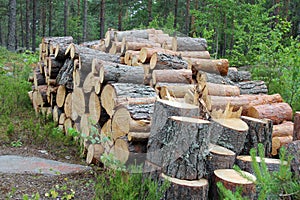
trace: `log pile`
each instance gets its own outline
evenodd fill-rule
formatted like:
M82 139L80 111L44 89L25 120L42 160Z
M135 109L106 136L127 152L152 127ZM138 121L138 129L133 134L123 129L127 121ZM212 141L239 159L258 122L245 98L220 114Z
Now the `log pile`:
M253 192L253 184L239 178L226 182L228 173L225 169L231 169L235 162L243 166L243 170L250 172L249 161L237 156L248 156L251 148L256 147L258 143L264 143L265 155L269 157L277 155L279 148L295 139L299 141L299 112L295 117L295 125L292 121L292 111L289 105L285 103L279 94L267 95L268 90L263 81L251 81L251 73L230 67L227 59L211 59L204 38L172 37L160 30L148 29L144 30L120 31L109 30L103 39L79 45L73 44L72 37L43 38L40 48L40 61L33 70L33 85L29 95L35 111L52 115L55 122L67 135L70 127L87 136L81 141L84 146L87 164L99 164L101 155L111 153L124 164L144 164L144 172L160 180L170 179L173 189L166 191L165 199L202 197L207 200L209 192L215 196L215 180L221 181L230 188L240 185ZM92 138L97 139L97 143L92 142ZM245 191L245 196L252 196Z

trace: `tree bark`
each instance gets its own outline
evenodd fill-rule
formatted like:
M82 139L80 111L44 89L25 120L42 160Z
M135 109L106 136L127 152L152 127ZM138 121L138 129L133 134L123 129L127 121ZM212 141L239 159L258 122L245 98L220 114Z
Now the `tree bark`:
M193 59L192 62L192 69L195 75L199 70L202 71L217 74L221 75L222 76L226 76L228 72L229 64L228 60L226 59L213 60L209 59Z
M205 39L201 38L182 37L174 37L172 43L172 50L175 51L206 51L207 49L207 43Z
M30 33L29 26L29 22L30 16L29 18L30 10L30 0L26 0L26 6L25 21L25 46L28 51L30 47L29 44L29 39Z
M9 51L15 51L16 49L16 14L17 4L16 0L9 0L9 9L8 26L8 36L7 47Z
M236 82L250 81L251 79L251 73L248 71L241 71L234 67L229 67L228 70L227 76L231 81Z
M88 22L87 19L88 15L87 17L88 13L88 0L84 0L84 6L83 11L84 9L83 24L83 42L86 42L87 38L87 26Z
M294 125L293 136L293 140L300 140L300 112L296 112L294 116Z
M105 0L101 0L100 7L100 38L103 38L104 37L105 23Z
M170 55L163 53L155 53L151 56L150 65L150 69L162 70L165 69L186 69L188 68L188 64L186 61L181 58L177 56Z
M294 172L296 176L298 176L299 178L300 172L300 144L300 140L295 140L297 141L290 142L289 144L285 145L287 149L287 152L288 154L293 156L293 158L291 162L291 166L292 172Z
M68 31L67 27L68 29L68 0L64 0L64 36L67 36Z
M266 94L268 93L268 89L264 81L246 81L244 82L240 82L236 83L236 87L237 86L240 88L241 94Z
M163 199L167 200L180 199L186 199L201 200L208 199L208 191L209 187L208 182L206 179L192 180L183 180L175 178L170 177L162 173L161 178L162 180L166 180L170 182L170 186L165 193Z
M284 121L284 122L278 125L274 125L273 128L272 138L273 137L274 137L281 136L279 137L286 136L293 136L294 124L293 122L289 121Z
M52 0L49 0L49 6L48 4L49 8L48 19L48 23L49 25L48 24L49 31L48 36L51 36L52 34L52 16L53 2Z
M260 119L265 118L271 119L275 125L282 123L284 121L291 121L293 116L293 112L292 109L289 104L285 103L272 103L274 104L259 105L255 105L253 106L248 109L248 116Z
M35 21L37 21L36 17L37 13L36 13L37 11L36 6L37 8L36 1L37 0L32 0L32 7L33 5L32 12L32 51L35 52L36 48L36 26L37 22Z

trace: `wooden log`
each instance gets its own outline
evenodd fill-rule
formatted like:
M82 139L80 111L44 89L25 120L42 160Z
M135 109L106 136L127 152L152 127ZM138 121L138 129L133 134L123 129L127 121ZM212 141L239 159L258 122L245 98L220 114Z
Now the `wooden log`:
M71 36L65 36L63 37L43 37L42 39L42 43L53 44L51 45L62 44L71 44L73 41L73 37Z
M150 134L150 132L129 132L127 137L129 142L131 141L138 142L142 141L143 142L147 142L149 138Z
M207 175L206 175L209 180L211 181L211 178L213 174L214 170L221 169L231 169L233 166L235 162L236 154L232 151L224 147L214 144L210 143L209 146L209 154L207 158L207 163L206 167Z
M228 97L216 96L209 96L210 100L208 101L212 104L207 104L207 108L210 110L216 110L220 109L224 110L229 102L231 104L230 105L234 107L232 111L236 111L239 110L242 106L243 112L242 110L242 115L244 115L248 116L248 111L251 106L260 105L264 105L272 103L278 103L283 102L283 101L282 97L278 94L268 95L260 94L258 95L244 95Z
M244 82L240 82L236 83L236 87L237 86L240 88L241 94L266 94L268 93L268 89L264 81L246 81Z
M276 125L273 126L273 130L272 137L275 137L280 136L278 137L287 136L293 136L294 123L290 121L284 121L283 123Z
M101 158L100 158L101 156L104 152L104 147L100 144L90 144L88 147L87 151L86 162L88 165L93 164L97 164L95 165L99 164Z
M69 135L69 129L73 127L73 122L70 118L66 118L63 125L64 127L64 131L66 135Z
M193 67L192 70L192 72L194 76L195 76L198 83L204 83L208 82L218 84L235 85L228 77L219 75L220 74L212 74L207 72L201 71L193 71Z
M60 116L63 112L62 113L62 108L61 110L58 106L54 106L52 111L53 121L58 124Z
M115 40L114 36L115 30L108 30L105 34L105 40L104 38L105 47L107 47L111 46L112 41L116 41Z
M72 95L72 112L76 112L78 114L76 115L82 116L86 111L86 105L85 96L83 91L82 88L76 87L75 86Z
M170 83L167 83L159 82L155 84L155 88L161 99L166 99L167 93L171 96L175 98L184 98L184 97L189 90L194 92L195 86L194 84Z
M294 123L293 136L293 140L300 140L300 112L295 112L294 119Z
M72 81L74 67L74 63L72 59L67 59L64 64L62 68L60 70L56 78L56 81L58 85L64 85L69 89L73 89L73 79Z
M59 107L63 107L66 96L66 89L64 85L60 85L58 88L56 98L56 102L58 106Z
M234 152L238 155L242 150L243 149L249 127L248 126L245 122L238 118L233 118L229 119L213 119L210 142L214 144L217 144L226 148Z
M154 86L157 82L180 83L191 84L193 83L192 74L191 70L183 69L179 70L154 70L152 74L152 78Z
M150 58L151 59L153 54L158 53L162 53L175 56L176 54L177 56L177 53L173 51L164 49L162 48L149 48L143 47L140 51L139 55L139 59L142 63L146 63L150 62Z
M145 42L132 42L126 41L125 44L125 48L126 52L128 50L140 51L143 47L152 48L158 47L157 48L161 47L161 45L160 44L151 42L149 40Z
M240 94L240 90L237 86L227 85L211 83L206 83L206 88L203 89L207 89L207 93L208 95L217 96L239 96Z
M272 140L272 150L271 154L274 156L278 154L279 153L279 149L283 146L287 144L292 142L293 141L293 137L291 136L284 136L282 137L273 137Z
M57 44L55 48L54 56L56 60L63 61L65 61L69 56L69 52L68 54L67 50L69 46L69 44Z
M221 75L222 76L226 76L228 72L229 64L229 63L227 59L220 59L216 60L208 59L192 59L192 70L196 72L201 71L217 74Z
M236 82L250 81L251 79L251 73L248 71L243 71L236 69L238 68L233 67L229 67L228 70L227 76L231 81Z
M296 177L300 175L300 140L295 140L297 141L293 141L285 145L285 146L287 150L287 154L293 156L293 159L291 161L291 169L294 173Z
M183 180L175 178L170 177L162 173L161 176L162 180L166 180L170 182L170 186L165 193L163 199L169 200L174 199L188 199L199 200L208 199L208 189L209 187L208 182L206 179L192 180Z
M208 51L177 51L178 55L185 59L191 62L192 62L193 57L194 58L203 59L210 59L210 55Z
M154 89L148 86L138 84L122 83L111 83L113 84L108 84L104 87L102 92L101 95L101 103L103 107L106 111L109 116L112 117L115 107L117 107L120 102L125 102L131 101L129 100L136 101L133 99L138 99L138 101L143 102L148 101L146 100L150 98L152 102L156 97L156 94L154 90Z
M92 92L93 88L94 89L96 81L96 78L92 72L90 72L85 78L83 82L82 88L84 92L84 93L88 93Z
M90 115L89 116L91 123L91 124L95 124L99 121L101 112L101 107L99 98L95 92L91 92L89 98L89 111Z
M275 125L278 124L279 124L284 121L291 121L292 119L293 113L292 109L289 104L285 103L272 103L274 104L257 105L251 106L248 110L248 116L260 119L265 118L271 119Z
M240 118L245 122L246 122L249 128L246 138L245 144L243 149L241 152L242 155L249 155L252 148L256 148L257 150L259 143L263 144L266 157L270 157L271 153L272 141L272 136L273 124L271 120L267 119L258 119L250 117L244 116Z
M172 44L172 50L175 51L206 51L207 49L207 43L205 39L201 38L182 37L173 37Z
M129 126L129 132L139 132L146 133L150 132L151 125L150 120L136 120L132 119L131 121L130 119Z
M104 84L105 84L109 82L129 83L138 84L144 84L144 68L142 67L137 66L135 67L108 62L102 62L103 68L103 74L98 75L101 81L102 79Z
M222 199L220 195L218 194L218 190L216 184L217 182L221 182L225 187L225 188L230 190L234 192L236 191L238 187L242 187L242 196L246 198L253 199L255 199L254 198L256 194L256 188L254 182L256 179L256 177L248 172L242 171L243 176L241 175L236 171L232 169L219 169L214 171L214 175L213 192L212 197L213 195L213 199ZM252 181L248 180L249 179L242 177L245 176L249 177Z
M149 41L151 41L155 43L159 43L161 46L163 43L167 43L169 45L173 44L172 43L172 37L171 37L167 34L149 34Z
M85 113L81 116L80 123L80 131L83 135L84 134L85 137L90 136L90 123L88 117L90 116L86 113ZM84 142L86 143L86 139Z
M117 31L114 33L114 37L116 41L121 42L124 37L131 37L147 39L149 38L149 32L148 34L147 30L131 30L129 31Z
M40 85L44 85L46 84L46 80L44 74L42 74L39 67L36 67L33 71L33 79L34 83L33 81L35 87L37 88Z
M241 168L241 170L249 172L249 173L253 174L255 173L252 166L252 161L253 163L251 156L247 155L240 155L242 156L237 156L236 160L236 164ZM268 158L263 158L264 161L267 167L267 170L270 172L274 172L279 171L280 165L280 159ZM261 157L255 157L257 163L261 166L262 160L259 158ZM288 163L286 162L285 162L286 164Z
M186 180L195 180L203 177L205 173L205 163L204 161L209 152L208 150L209 138L209 130L210 122L208 121L189 117L175 116L171 116L166 122L164 127L153 137L151 129L151 138L148 142L148 146L147 161L159 166L162 168L162 172L169 176ZM148 152L151 149L156 149L153 151Z
M46 60L48 60L48 64L47 65L49 69L49 77L53 79L55 79L59 72L59 71L62 67L64 63L58 60L57 61L54 57L50 57Z
M150 69L160 70L169 69L187 69L188 67L188 63L180 57L179 57L175 55L171 55L163 53L161 53L157 52L159 53L155 53L151 56L150 65Z

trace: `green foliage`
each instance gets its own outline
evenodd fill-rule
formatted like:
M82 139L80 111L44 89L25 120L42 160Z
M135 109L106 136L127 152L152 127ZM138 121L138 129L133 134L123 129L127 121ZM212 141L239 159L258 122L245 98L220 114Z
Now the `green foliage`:
M217 182L217 186L219 190L220 199L227 200L245 200L248 198L242 197L241 192L242 194L242 188L240 187L239 186L235 192L233 192L230 190L226 189L224 185L223 186L222 182Z
M35 194L31 195L31 197L28 196L28 194L23 195L23 200L39 200L40 198L40 196L38 192Z
M102 174L98 176L97 181L95 188L96 194L95 199L98 200L106 199L119 200L125 199L130 200L142 199L145 200L153 200L157 199L158 200L162 198L164 193L169 186L169 182L160 183L151 179L150 177L144 177L141 167L133 167L129 170L137 172L130 174L126 171L120 170L116 170L112 168L107 168Z
M52 189L51 188L49 192L45 193L45 196L53 199L57 199L58 198L64 200L69 200L73 199L75 195L75 191L73 189L67 188L69 187L65 184L59 185L58 184L56 185Z
M287 198L300 199L300 179L294 175L291 171L290 164L293 156L287 155L286 148L282 147L280 150L280 166L278 171L273 172L269 172L264 157L265 154L263 145L259 143L258 150L258 154L260 158L261 162L259 164L256 159L257 151L255 148L251 149L250 153L252 160L252 166L254 173L256 177L256 181L250 179L242 174L241 170L238 166L234 166L234 169L241 173L241 175L255 183L258 194L258 200L271 199L283 199ZM229 191L220 183L218 183L218 187L221 193L225 199L241 199L241 191L233 193Z

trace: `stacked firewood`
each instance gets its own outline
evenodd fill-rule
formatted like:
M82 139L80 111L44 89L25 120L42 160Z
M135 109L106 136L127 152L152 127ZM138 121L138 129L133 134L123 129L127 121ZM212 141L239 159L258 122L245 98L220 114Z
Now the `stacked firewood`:
M145 171L163 180L168 178L173 186L166 194L167 198L192 198L201 196L206 199L210 189L214 199L217 195L215 181L221 181L228 186L244 185L246 189L244 194L250 198L255 188L252 183L230 170L235 162L245 171L252 172L248 155L251 148L256 147L258 143L264 143L266 156L276 155L279 147L291 141L293 132L292 114L290 106L284 102L279 94L269 95L264 81L251 81L251 73L230 67L227 59L210 59L205 40L200 38L180 37L171 37L160 30L148 29L146 30L118 31L109 30L103 40L89 42L79 45L73 44L72 37L43 38L40 48L40 60L33 72L33 90L29 92L35 111L53 115L53 120L68 134L71 127L86 136L83 141L87 163L98 163L102 154L113 153L116 158L126 164L145 163ZM271 159L269 168L276 169L280 163ZM227 180L233 173L238 182ZM299 127L293 130L299 137Z

